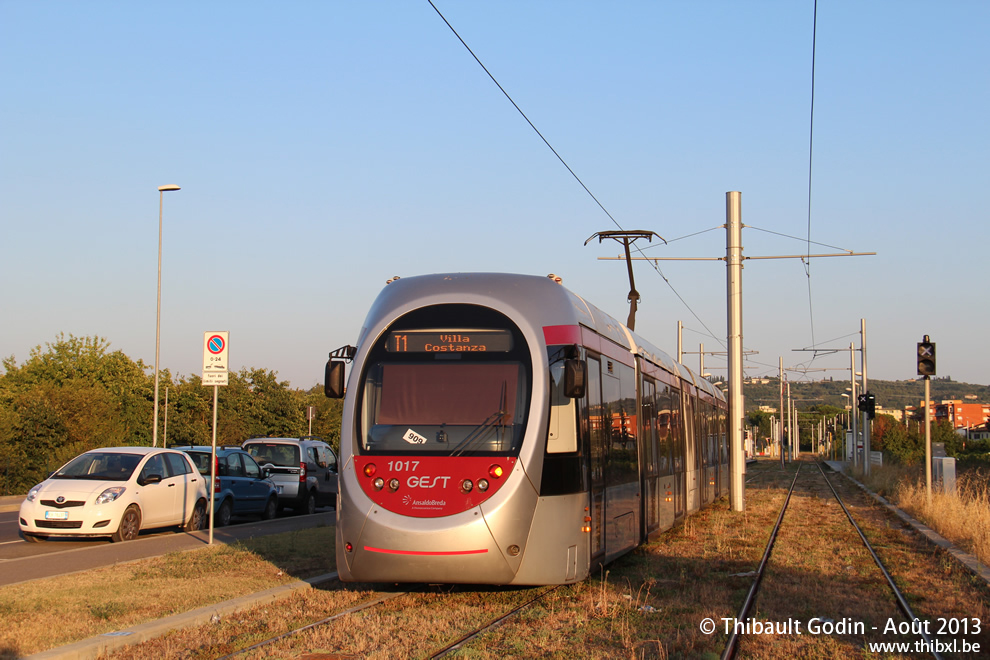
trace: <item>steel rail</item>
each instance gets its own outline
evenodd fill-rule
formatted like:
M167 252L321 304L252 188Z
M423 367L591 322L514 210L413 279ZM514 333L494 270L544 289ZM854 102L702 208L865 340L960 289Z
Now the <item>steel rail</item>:
M430 656L431 660L444 657L458 650L465 644L471 641L486 632L500 625L510 618L539 601L551 593L559 589L560 585L558 585L545 590L531 599L517 606L508 612L494 619L487 624L462 637Z
M921 621L913 612L903 595L872 546L836 491L819 463L815 462L829 488L842 508L847 518L857 532L861 540L885 578L896 599L898 606L909 622ZM930 649L932 649L931 653L937 660L942 660L942 656L936 651L933 641L921 626L920 633Z
M735 621L745 621L754 601L763 577L764 572L770 556L786 511L788 507L801 467L799 463L783 505L778 516L776 523L771 533L762 558L757 570L757 574L753 582ZM721 656L721 660L730 660L734 658L738 641L738 634L734 625L733 631Z
M345 616L365 610L397 597L405 595L411 592L396 592L352 607L320 620L276 636L221 657L216 660L226 660L269 645L289 637L295 636L311 629L325 625Z

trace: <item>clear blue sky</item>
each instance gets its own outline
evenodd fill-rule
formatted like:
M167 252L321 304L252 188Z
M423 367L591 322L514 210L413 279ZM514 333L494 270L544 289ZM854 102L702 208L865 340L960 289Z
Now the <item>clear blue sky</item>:
M329 350L354 342L372 300L390 276L472 270L562 275L565 285L621 320L627 316L627 276L615 244L582 244L594 232L616 228L493 84L427 2L35 2L0 2L0 354L23 363L32 348L65 334L102 336L134 359L154 363L158 185L177 183L183 190L165 194L161 365L188 376L201 370L203 331L230 331L230 368L265 367L299 388L318 383ZM795 348L859 346L860 318L866 318L870 378L913 378L915 345L927 333L938 345L939 375L990 384L988 257L990 3L981 0L945 2L823 0L818 3L812 183L809 224L809 174L813 1L436 2L438 7L522 109L623 228L652 230L670 240L723 225L726 191L741 190L743 223L795 239L748 228L743 230L744 255L802 254L812 241L878 256L813 260L809 279L800 260L748 261L744 271L744 337L747 375L776 374L779 356L789 368L811 360ZM677 322L683 320L685 350L719 350L726 333L724 263L660 262L668 283L645 261L635 264L641 304L636 330L674 354ZM653 256L725 256L725 232L717 229L646 251ZM789 378L848 378L848 352L814 359L813 368L837 368ZM724 375L725 357L708 356L706 370ZM812 244L811 253L837 251Z

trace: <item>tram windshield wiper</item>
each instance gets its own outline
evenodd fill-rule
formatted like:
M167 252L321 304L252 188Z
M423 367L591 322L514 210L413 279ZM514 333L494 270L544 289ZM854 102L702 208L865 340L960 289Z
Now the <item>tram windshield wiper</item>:
M462 440L458 444L451 452L452 456L460 455L472 449L474 445L478 444L489 435L489 430L506 426L503 422L506 412L507 381L503 381L501 389L499 405L498 409L477 426Z

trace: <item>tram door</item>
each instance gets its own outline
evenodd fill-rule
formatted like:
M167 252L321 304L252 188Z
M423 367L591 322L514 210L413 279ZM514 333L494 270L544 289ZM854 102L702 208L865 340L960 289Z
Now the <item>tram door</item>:
M672 387L670 391L670 400L671 415L670 434L672 446L672 462L675 481L674 504L674 512L675 518L680 518L685 514L686 492L686 479L684 422L681 407L681 397L680 390Z
M656 386L654 382L643 379L640 421L641 419L641 432L640 436L642 444L640 453L641 459L640 469L643 481L642 490L643 511L641 515L644 522L643 537L647 537L650 533L658 529L660 525L660 492L658 470L658 456L655 402L655 394Z
M601 362L597 359L589 356L587 372L588 378L587 387L590 446L590 528L590 550L592 567L604 558L605 548L605 463L607 456L607 445L611 421L605 417L601 391Z

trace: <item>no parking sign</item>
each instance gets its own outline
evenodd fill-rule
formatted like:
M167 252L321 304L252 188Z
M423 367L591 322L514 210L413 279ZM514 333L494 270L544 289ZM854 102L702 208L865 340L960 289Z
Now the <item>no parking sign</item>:
M204 344L202 385L207 386L226 386L228 382L228 331L214 331L204 333Z

